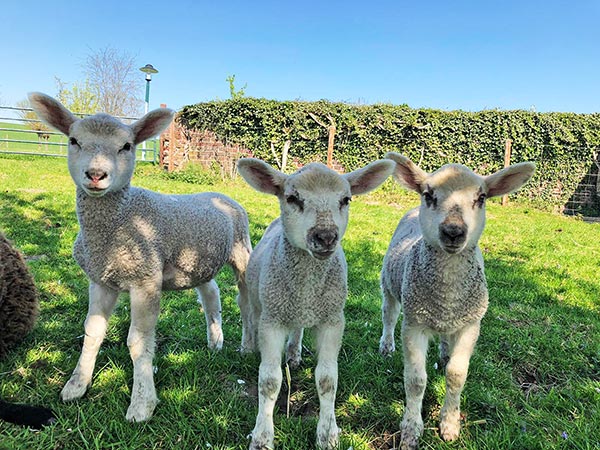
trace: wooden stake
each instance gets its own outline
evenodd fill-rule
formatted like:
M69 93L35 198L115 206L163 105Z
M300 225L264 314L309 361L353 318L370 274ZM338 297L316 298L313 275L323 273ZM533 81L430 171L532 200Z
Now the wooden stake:
M504 167L505 168L509 166L510 166L511 156L511 150L512 140L508 139L506 139L505 146ZM502 206L506 206L508 203L508 194L502 196L502 200L501 202Z

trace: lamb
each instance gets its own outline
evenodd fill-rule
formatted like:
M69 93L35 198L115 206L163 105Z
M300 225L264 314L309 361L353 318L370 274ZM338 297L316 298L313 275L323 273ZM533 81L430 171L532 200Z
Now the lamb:
M294 366L300 363L303 328L315 328L318 363L314 373L320 403L320 410L317 431L317 448L335 448L338 442L339 433L334 412L334 405L337 386L337 357L340 349L344 325L343 309L347 293L347 268L344 253L339 244L346 230L351 197L375 189L390 175L394 167L391 161L376 161L357 171L341 175L319 163L311 163L291 175L286 175L258 159L244 158L238 161L239 174L256 190L278 196L282 215L271 223L250 258L246 276L251 313L254 344L258 344L261 355L258 384L259 408L250 449L273 449L274 439L273 410L282 382L281 359L285 340L288 335L287 357Z
M383 333L380 342L380 352L386 356L395 351L394 329L401 311L403 312L402 335L406 405L401 427L401 449L416 449L423 429L421 410L427 378L425 366L429 339L434 335L440 335L440 361L446 376L446 397L441 411L440 434L445 441L458 439L460 428L460 397L467 376L469 361L480 332L480 322L488 307L488 293L482 254L477 244L484 228L486 198L503 195L521 187L534 174L535 164L527 162L513 165L486 177L479 176L463 165L448 164L429 175L404 156L392 152L385 156L396 163L394 177L399 183L421 195L421 205L407 213L399 223L384 259L381 277Z
M36 288L33 279L21 254L1 232L0 235L0 359L5 356L7 352L22 342L24 338L33 328L39 314L39 305Z
M164 108L151 111L129 127L110 115L99 114L79 120L54 98L33 92L29 97L32 106L42 120L68 136L68 167L76 188L76 210L80 228L73 250L74 257L89 279L89 304L82 352L73 374L61 391L63 401L75 400L83 396L90 384L97 354L106 332L108 321L120 292L129 291L131 307L131 322L127 341L134 368L131 401L125 417L130 421L144 421L150 419L158 401L153 380L153 360L155 344L155 328L158 316L161 291L195 288L205 313L209 348L219 350L223 344L219 290L214 278L224 264L229 264L237 275L238 299L244 330L247 326L247 302L245 272L251 250L247 215L241 206L226 196L211 192L189 195L166 195L130 186L135 163L135 149L137 144L161 132L172 121L173 111ZM246 347L248 338L244 332L242 346Z

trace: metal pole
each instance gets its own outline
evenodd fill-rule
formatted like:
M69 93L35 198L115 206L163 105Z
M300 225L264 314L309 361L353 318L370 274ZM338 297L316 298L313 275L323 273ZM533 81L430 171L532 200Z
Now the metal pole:
M149 98L150 88L151 74L147 73L146 76L146 84L145 103L144 114L147 114L149 110ZM144 160L145 162L146 156L146 142L145 140L142 144L142 160Z

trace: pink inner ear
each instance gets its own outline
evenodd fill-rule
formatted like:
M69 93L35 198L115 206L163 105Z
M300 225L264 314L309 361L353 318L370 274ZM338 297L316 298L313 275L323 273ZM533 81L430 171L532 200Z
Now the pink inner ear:
M255 167L250 167L251 174L253 179L257 182L258 186L261 191L266 192L273 194L277 194L279 190L272 175L272 174L264 171L263 168Z
M398 164L397 167L396 179L402 184L411 189L420 193L422 192L421 184L422 180L415 171L408 167L407 166Z

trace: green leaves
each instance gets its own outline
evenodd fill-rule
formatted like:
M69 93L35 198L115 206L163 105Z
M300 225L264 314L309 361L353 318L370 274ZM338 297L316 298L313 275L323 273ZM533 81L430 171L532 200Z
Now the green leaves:
M325 161L328 141L328 131L324 125L332 118L336 126L334 149L334 159L349 171L381 157L388 151L398 151L419 162L425 170L432 171L449 161L462 163L485 175L503 167L505 140L512 139L512 162L533 161L539 165L536 175L517 195L531 199L540 205L561 206L571 197L581 179L589 169L594 151L600 149L600 114L547 113L489 110L476 112L412 109L405 105L376 104L372 105L353 105L322 100L315 102L291 101L278 101L236 96L233 100L208 102L184 107L180 119L188 128L214 131L223 142L239 144L251 150L256 157L275 163L271 145L279 152L285 141L291 140L290 159L304 163L312 161Z

